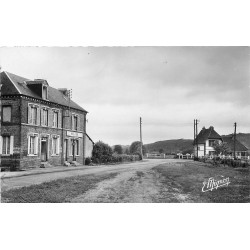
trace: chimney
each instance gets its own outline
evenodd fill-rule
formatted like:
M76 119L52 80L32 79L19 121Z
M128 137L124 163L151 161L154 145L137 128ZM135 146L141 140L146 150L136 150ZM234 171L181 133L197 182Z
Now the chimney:
M68 89L66 88L58 88L58 89L64 96L68 97Z

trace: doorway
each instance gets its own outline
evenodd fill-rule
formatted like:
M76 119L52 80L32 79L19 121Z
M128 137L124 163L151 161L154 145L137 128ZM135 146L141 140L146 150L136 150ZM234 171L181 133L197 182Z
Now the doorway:
M48 152L47 148L48 150L47 143L47 139L42 139L41 142L41 160L42 162L46 162L48 159L48 155L47 150Z
M68 159L68 139L65 139L64 142L64 160L67 161Z

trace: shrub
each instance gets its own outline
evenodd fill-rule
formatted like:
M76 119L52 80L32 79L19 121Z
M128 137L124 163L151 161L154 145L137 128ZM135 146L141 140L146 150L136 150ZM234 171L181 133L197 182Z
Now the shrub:
M92 155L92 159L94 163L107 163L112 161L112 149L109 145L104 143L105 142L99 141L94 145Z
M90 165L91 161L91 158L89 157L88 156L85 160L85 165Z
M120 155L116 153L115 152L112 156L112 162L114 163L123 162L138 161L140 160L140 156L138 155L134 155L120 154Z
M120 145L115 145L114 148L114 150L112 150L118 154L122 154L123 152L122 146Z

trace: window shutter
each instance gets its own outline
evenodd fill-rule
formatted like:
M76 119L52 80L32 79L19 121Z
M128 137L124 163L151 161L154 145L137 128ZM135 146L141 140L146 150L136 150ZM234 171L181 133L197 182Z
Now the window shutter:
M62 114L60 110L58 113L58 128L61 128L62 126Z
M28 156L30 153L30 136L28 136Z
M72 114L71 116L71 130L75 129L74 128L74 118Z
M14 136L10 136L10 155L14 154L13 153L14 140Z
M44 113L42 108L40 114L41 112L41 120L40 118L41 122L41 125L44 125Z
M40 109L41 108L37 107L37 122L36 120L37 123L35 124L40 125Z
M58 135L57 142L57 150L56 154L59 155L60 151L60 137Z
M0 136L0 154L2 154L2 145L3 141L2 136Z
M38 151L39 141L39 139L37 135L35 138L35 154L38 155Z
M28 124L31 124L32 122L32 118L31 109L31 105L29 105L28 108Z

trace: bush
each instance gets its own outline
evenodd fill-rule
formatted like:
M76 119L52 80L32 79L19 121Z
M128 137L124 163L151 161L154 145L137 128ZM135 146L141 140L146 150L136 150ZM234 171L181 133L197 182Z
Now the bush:
M112 156L112 162L114 163L125 162L138 161L140 160L140 156L138 155L134 155L120 154L114 153Z
M89 157L88 156L85 160L85 165L90 165L91 161L91 158Z
M109 145L104 143L105 142L99 141L94 145L92 155L92 160L93 162L98 164L101 163L107 163L112 161L112 149Z

